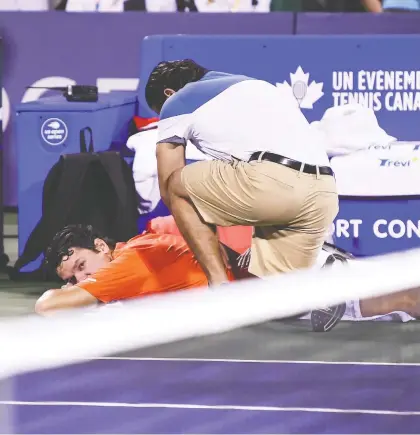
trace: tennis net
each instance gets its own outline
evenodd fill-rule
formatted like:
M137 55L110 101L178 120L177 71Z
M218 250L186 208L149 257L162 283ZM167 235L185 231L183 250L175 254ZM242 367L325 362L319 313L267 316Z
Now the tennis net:
M101 433L156 433L160 430L169 433L224 433L231 432L238 412L247 410L260 431L279 432L271 413L286 412L300 422L298 414L302 412L352 413L356 415L389 415L384 411L411 416L420 416L420 409L380 409L336 408L327 400L329 406L283 405L275 401L270 379L273 369L256 372L249 360L245 373L222 358L200 359L200 374L204 369L204 382L198 383L194 380L198 370L195 358L176 358L176 351L161 358L131 358L127 352L206 336L225 337L225 333L253 325L260 325L271 320L293 316L320 307L328 306L354 299L370 298L394 293L420 286L420 249L406 252L353 261L341 268L302 271L260 280L248 280L213 289L200 289L155 296L105 309L68 311L45 319L35 316L0 321L0 342L2 346L0 360L1 388L0 413L9 433L87 433L91 430ZM257 405L231 398L232 378L236 393L241 396L241 381L246 391L255 376L263 385L256 394L262 397ZM287 376L295 376L295 383L310 382L317 375L307 375L301 367L290 374L291 364L282 360L281 372L285 376L283 384L276 384L279 389L290 388ZM206 422L199 430L196 423L188 426L184 417L177 414L180 409L197 411L192 418L203 419L203 411L218 411L219 415L206 413ZM219 376L219 393L228 402L214 403L215 373ZM76 409L83 409L84 421L79 432L75 426ZM192 404L187 392L200 387L201 398ZM119 378L132 387L135 382L134 393L122 394ZM104 414L109 418L119 409L118 425L103 422ZM57 422L47 429L43 426L46 418ZM162 390L171 385L176 389L161 396ZM161 416L173 422L162 428ZM289 420L286 432L292 433L293 425ZM242 425L238 432L247 433L247 426ZM125 431L121 423L125 421L130 424ZM216 418L218 430L211 429ZM255 414L264 416L254 421ZM47 385L48 394L42 393ZM323 363L318 361L317 371ZM142 365L133 365L140 360Z

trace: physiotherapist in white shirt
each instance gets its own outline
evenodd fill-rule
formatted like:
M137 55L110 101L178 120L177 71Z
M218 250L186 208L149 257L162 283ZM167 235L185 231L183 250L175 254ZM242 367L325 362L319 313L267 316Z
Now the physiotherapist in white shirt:
M292 94L282 92L270 83L248 77L207 70L191 60L161 62L154 68L146 85L146 99L149 106L160 115L157 150L158 172L161 195L174 217L181 231L206 274L210 285L219 285L228 281L214 226L246 225L255 227L251 253L250 272L259 277L313 266L321 249L328 230L338 211L338 198L334 176L323 144L313 132ZM185 146L188 141L214 160L202 161L185 166Z

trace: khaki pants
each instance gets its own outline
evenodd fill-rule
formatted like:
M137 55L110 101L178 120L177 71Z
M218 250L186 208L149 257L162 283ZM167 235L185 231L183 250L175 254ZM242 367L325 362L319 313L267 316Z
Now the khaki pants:
M262 276L310 267L314 264L331 225L338 211L338 198L334 176L325 175L315 175L303 173L279 164L265 161L241 162L231 163L213 160L197 162L186 166L182 172L182 181L191 199L205 222L220 226L233 226L237 225L254 226L254 230L249 271L256 276Z

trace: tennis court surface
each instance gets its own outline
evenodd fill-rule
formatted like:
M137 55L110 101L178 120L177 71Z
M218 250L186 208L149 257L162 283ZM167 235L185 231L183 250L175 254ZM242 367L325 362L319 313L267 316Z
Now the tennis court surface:
M246 434L269 433L393 433L418 433L420 428L420 346L419 342L420 326L416 321L407 324L343 322L328 334L314 334L304 321L291 322L271 322L226 333L184 341L48 370L23 374L2 382L0 413L2 433L142 433L207 434L237 433Z

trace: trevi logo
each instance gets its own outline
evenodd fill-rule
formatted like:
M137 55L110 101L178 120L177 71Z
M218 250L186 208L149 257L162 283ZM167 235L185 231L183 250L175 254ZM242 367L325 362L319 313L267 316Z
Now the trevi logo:
M301 66L299 66L294 74L292 72L290 75L290 84L285 81L282 83L276 83L276 86L280 88L284 87L292 90L293 94L298 102L300 107L304 109L312 109L314 104L324 95L323 88L323 83L317 83L313 81L309 84L309 73L304 72Z

